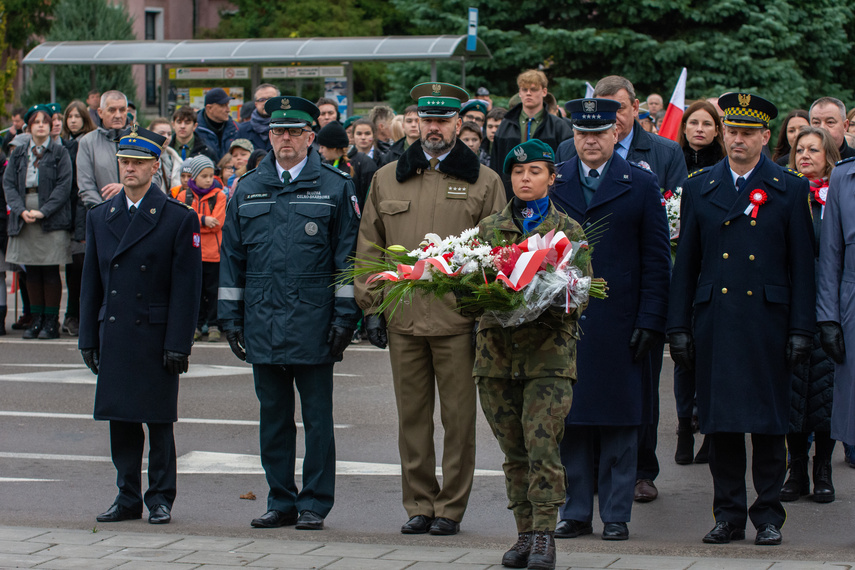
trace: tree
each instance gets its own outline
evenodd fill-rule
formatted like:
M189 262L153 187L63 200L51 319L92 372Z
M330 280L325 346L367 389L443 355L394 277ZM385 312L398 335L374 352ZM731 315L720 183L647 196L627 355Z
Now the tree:
M51 0L4 0L4 14L6 22L11 22L13 26L7 26L3 34L6 43L10 49L27 51L34 37L44 35L50 28L55 2Z
M0 54L2 54L2 67L0 70L0 113L5 114L5 109L7 104L12 102L14 95L13 83L17 70L17 62L14 58L10 57L10 52L6 33L8 18L8 13L5 9L3 0L0 0Z
M55 11L55 19L46 37L47 41L100 41L133 40L132 19L122 4L114 5L105 0L61 0ZM62 65L55 67L57 102L64 106L73 99L84 99L91 88L89 66ZM96 87L100 90L116 89L128 94L136 93L136 88L130 66L96 66ZM26 105L50 101L50 71L48 66L34 66L32 78L28 81L21 101Z
M783 112L807 105L820 95L832 95L851 102L855 91L855 78L847 71L853 59L850 48L855 36L855 15L851 4L830 0L646 0L638 2L619 0L575 0L561 3L542 0L391 0L401 10L405 10L418 34L465 34L468 5L479 8L479 36L493 52L493 60L474 60L467 64L467 85L485 85L493 92L510 95L517 91L515 77L526 68L542 68L550 79L550 90L560 100L582 97L586 80L594 83L603 76L617 74L631 79L639 95L658 92L668 99L682 67L688 67L687 98L716 96L727 90L748 89L774 102ZM428 64L409 63L389 65L391 91L388 98L398 107L410 100L407 93L413 84L430 79ZM439 79L459 81L459 63L438 65Z

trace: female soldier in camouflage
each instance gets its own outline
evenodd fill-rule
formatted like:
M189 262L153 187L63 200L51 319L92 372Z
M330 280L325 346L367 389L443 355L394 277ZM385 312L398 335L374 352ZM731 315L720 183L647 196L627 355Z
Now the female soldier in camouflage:
M576 380L576 323L582 308L568 314L560 307L549 309L534 321L513 327L503 328L496 319L486 315L481 317L476 341L475 380L478 386L481 406L506 458L503 465L510 510L514 513L519 534L518 541L503 557L503 565L514 568L554 569L555 565L554 529L558 510L565 500L565 472L560 460L559 445L564 432L564 420L571 406L573 385ZM555 209L547 195L548 188L555 180L553 150L536 138L514 147L505 160L503 172L511 177L515 196L502 212L489 216L479 223L480 234L485 241L493 239L497 229L508 242L518 242L532 234L563 231L572 240L584 240L584 233L578 223Z

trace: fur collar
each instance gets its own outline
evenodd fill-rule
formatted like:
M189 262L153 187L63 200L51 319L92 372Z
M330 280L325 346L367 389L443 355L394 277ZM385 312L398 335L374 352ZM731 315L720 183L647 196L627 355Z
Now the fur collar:
M458 139L455 145L449 154L439 165L439 171L452 177L460 179L473 184L478 180L481 165L478 157ZM410 145L397 161L396 172L396 178L398 182L402 183L416 174L420 171L429 169L430 165L422 148L420 140Z

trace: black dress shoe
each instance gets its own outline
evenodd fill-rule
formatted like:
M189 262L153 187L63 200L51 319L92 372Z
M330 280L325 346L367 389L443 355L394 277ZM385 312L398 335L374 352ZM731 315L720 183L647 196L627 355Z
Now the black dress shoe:
M429 532L433 518L423 515L417 515L410 518L401 528L401 533L406 534L425 534Z
M593 530L591 522L585 522L569 519L560 520L556 526L554 534L554 538L575 538L584 535L592 534Z
M151 524L168 524L171 520L171 515L170 508L165 505L156 505L149 510L149 515L148 522Z
M627 540L629 537L629 533L627 523L623 522L612 522L610 523L605 523L602 538L604 540L610 540L614 541Z
M528 564L530 552L532 544L533 532L529 531L518 534L518 540L515 545L504 554L502 560L502 565L506 567L515 568L526 568Z
M108 510L96 517L96 522L117 522L127 520L132 520L141 519L142 516L141 507L139 511L125 507L119 504L113 504Z
M312 511L306 510L301 512L299 517L296 522L296 529L303 530L322 530L324 527L324 517Z
M755 545L780 545L782 542L782 535L779 529L774 525L770 523L766 523L759 526L757 530L757 534L755 540Z
M278 528L278 527L294 525L297 521L297 517L296 513L283 513L283 512L271 509L261 516L251 521L251 526L257 528Z
M438 517L433 520L429 532L432 535L442 535L440 536L454 535L458 533L460 527L459 523L450 519L443 517Z
M641 479L636 481L634 492L634 501L641 503L646 503L655 500L658 496L658 491L653 481L649 479Z
M703 538L703 543L714 544L726 544L734 540L743 540L745 537L745 531L728 522L721 521L716 523L715 527Z

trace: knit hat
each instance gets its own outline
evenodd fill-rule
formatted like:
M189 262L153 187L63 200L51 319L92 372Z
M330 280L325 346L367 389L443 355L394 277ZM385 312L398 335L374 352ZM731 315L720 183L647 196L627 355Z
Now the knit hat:
M215 167L214 163L206 155L197 155L187 160L184 164L185 172L188 168L193 180L206 168L210 168L213 170Z
M319 131L317 136L318 144L328 148L336 149L347 148L350 144L348 137L344 128L338 121L331 121Z

